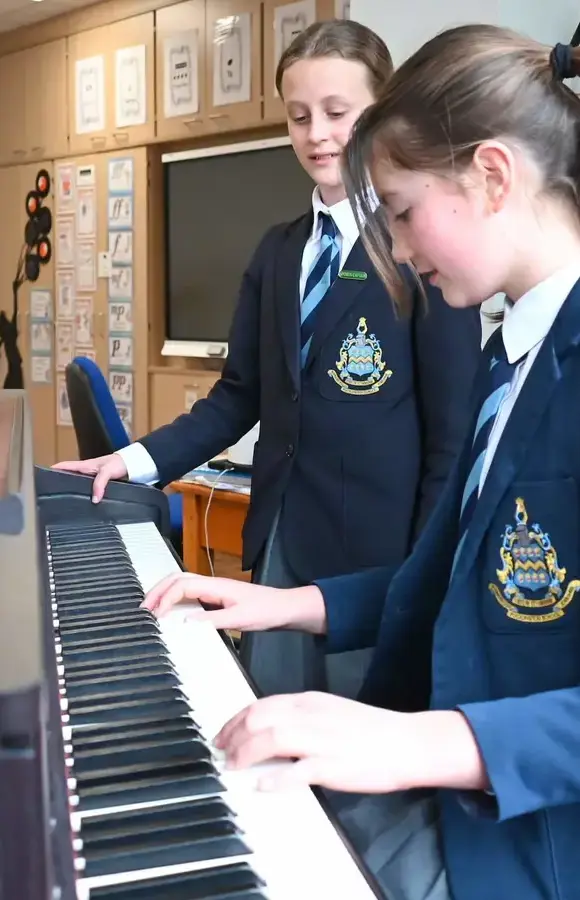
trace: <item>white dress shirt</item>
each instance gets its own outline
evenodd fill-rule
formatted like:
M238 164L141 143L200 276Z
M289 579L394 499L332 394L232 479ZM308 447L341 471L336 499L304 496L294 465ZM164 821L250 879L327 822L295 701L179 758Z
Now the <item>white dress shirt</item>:
M312 230L304 248L301 265L299 288L300 301L302 302L307 277L320 250L322 227L320 213L326 213L331 216L340 235L341 246L340 265L341 270L359 235L356 220L348 199L343 200L329 207L324 204L317 185L312 194L312 206L314 217ZM141 443L136 442L116 452L124 461L130 482L154 484L159 478L158 472L152 457Z
M480 493L488 473L500 439L523 385L544 341L568 295L580 277L580 262L576 262L558 271L523 295L513 306L506 305L503 326L503 339L508 361L512 363L526 356L515 369L510 386L501 404L490 435L480 479L479 489Z

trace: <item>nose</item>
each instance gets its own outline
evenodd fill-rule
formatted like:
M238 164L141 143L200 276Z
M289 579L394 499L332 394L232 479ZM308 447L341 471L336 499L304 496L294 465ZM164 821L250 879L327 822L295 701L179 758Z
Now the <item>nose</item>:
M311 115L309 131L309 140L314 145L319 145L329 139L330 133L330 124L324 115L313 112Z
M402 239L401 235L396 235L393 229L391 234L392 240L392 254L394 261L400 264L408 264L412 262L412 254L411 249L408 243Z

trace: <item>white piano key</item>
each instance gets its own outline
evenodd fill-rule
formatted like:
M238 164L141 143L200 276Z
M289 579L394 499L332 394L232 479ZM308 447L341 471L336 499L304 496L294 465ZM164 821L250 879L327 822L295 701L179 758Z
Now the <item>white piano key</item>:
M264 792L257 789L258 778L267 770L292 763L273 763L242 771L222 771L220 777L226 788L225 800L238 815L240 824L254 852L250 864L266 881L270 900L320 900L323 896L348 900L369 900L375 895L310 788L295 789L288 791ZM195 718L207 739L211 740L223 725L234 715L257 699L232 654L215 629L207 620L192 617L186 606L179 606L160 620L161 633L191 704ZM166 575L182 571L152 522L118 527L145 593Z

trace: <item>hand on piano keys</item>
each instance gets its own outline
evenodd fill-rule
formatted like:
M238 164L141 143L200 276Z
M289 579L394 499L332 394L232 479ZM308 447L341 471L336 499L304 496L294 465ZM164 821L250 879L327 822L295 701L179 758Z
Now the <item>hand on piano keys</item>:
M258 790L259 778L293 764L279 760L235 769L227 769L211 742L224 725L257 700L235 657L209 620L212 612L193 622L178 606L158 620L141 607L145 595L168 573L181 571L153 523L116 525L99 521L92 524L54 524L47 529L47 554L68 794L78 900L218 900L318 900L326 896L342 900L367 900L378 895L353 860L315 795L306 787L270 792Z
M280 589L223 578L217 578L178 572L165 577L148 592L141 606L161 618L178 604L187 600L199 601L203 606L218 607L218 609L205 612L199 609L199 616L205 617L219 630L259 631L274 629L293 629L322 635L326 629L326 613L321 591L314 585L290 589Z
M273 696L258 700L238 713L223 727L214 740L215 746L224 753L227 768L244 769L275 759L291 759L297 761L267 773L257 784L261 790L285 789L296 786L319 785L333 790L366 793L384 793L418 787L417 776L426 772L429 767L431 752L428 714L406 714L373 707L351 700L320 692L310 692L301 694Z

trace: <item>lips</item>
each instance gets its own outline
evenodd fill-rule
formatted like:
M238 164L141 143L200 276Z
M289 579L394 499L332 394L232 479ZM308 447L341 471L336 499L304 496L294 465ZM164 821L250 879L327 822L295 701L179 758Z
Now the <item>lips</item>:
M335 152L331 152L315 154L310 154L309 159L316 162L322 162L337 158L340 156L340 152L339 151Z

